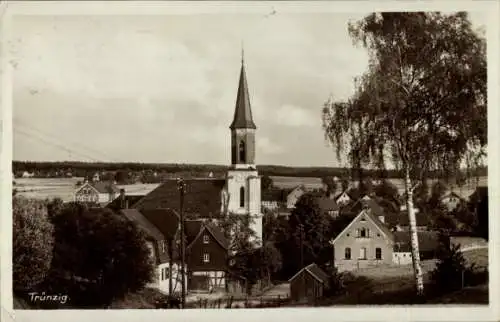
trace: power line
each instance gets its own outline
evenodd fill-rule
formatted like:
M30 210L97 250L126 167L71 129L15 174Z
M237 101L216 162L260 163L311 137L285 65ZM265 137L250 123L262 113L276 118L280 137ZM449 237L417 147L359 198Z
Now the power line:
M78 155L87 159L91 159L93 161L100 162L103 160L100 160L86 154L78 152L63 145L56 143L50 141L40 136L20 129L16 127L14 127L14 131L18 133L26 136L33 139L37 139L37 140L49 145L56 147L67 152L71 155L74 154Z
M25 122L21 121L18 119L14 118L14 122L17 123L15 127L20 126L33 132L38 132L38 135L40 135L48 138L59 143L62 146L68 146L68 144L66 144L58 139L55 135L48 134L48 133L40 130L35 127L30 125ZM106 154L94 149L88 147L80 143L74 142L68 142L73 146L78 146L82 149L87 151L94 155L98 155L102 156L111 161L117 161L113 159L115 158L111 158ZM71 151L75 151L74 149Z

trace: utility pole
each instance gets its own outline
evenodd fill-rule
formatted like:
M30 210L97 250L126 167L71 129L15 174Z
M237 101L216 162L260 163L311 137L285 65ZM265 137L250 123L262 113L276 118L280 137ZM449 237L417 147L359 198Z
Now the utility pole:
M301 270L304 266L304 256L303 247L304 233L304 229L302 224L299 224L300 236L300 268Z
M177 184L178 182L178 188L180 192L180 231L181 263L181 299L182 309L186 308L185 307L186 289L185 280L186 282L185 271L185 242L184 233L185 235L184 228L184 209L183 211L184 197L185 189L186 185L183 180L179 178Z

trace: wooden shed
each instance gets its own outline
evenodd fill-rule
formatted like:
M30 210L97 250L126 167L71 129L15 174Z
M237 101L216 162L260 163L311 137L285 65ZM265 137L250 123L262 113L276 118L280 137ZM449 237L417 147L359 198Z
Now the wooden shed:
M324 292L329 286L329 277L325 272L314 263L313 263L303 268L290 279L289 278L290 286L290 296L292 301L314 303L315 301L323 296Z

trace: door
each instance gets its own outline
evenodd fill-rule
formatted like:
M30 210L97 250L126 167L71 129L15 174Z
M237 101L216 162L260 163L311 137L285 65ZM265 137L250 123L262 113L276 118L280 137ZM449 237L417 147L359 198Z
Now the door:
M359 259L363 259L363 260L367 258L367 252L365 247L361 247L363 248L360 248L360 254Z

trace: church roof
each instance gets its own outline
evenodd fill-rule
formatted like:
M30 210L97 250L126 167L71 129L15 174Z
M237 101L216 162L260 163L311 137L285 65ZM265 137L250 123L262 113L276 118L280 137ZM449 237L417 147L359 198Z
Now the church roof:
M226 183L225 179L204 178L200 179L184 179L186 186L184 196L184 203L183 208L186 216L207 218L220 216L222 207L222 191ZM173 179L168 179L136 203L132 208L143 209L169 208L179 212L180 209L180 194L178 187L177 180Z
M230 126L230 129L256 129L256 126L253 121L252 115L249 95L244 62L242 58L242 63L241 67L239 83L236 102L235 111L233 121Z

